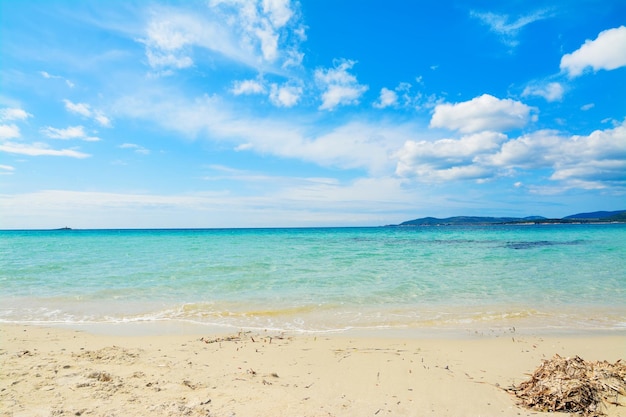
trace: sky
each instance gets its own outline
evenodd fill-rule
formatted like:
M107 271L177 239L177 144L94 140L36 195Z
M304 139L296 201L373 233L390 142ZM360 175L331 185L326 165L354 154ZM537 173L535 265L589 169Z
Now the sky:
M623 0L485 1L330 0L78 1L0 0L0 229L43 228L141 228L379 226L427 216L444 217L459 215L561 217L579 212L626 209L626 4Z

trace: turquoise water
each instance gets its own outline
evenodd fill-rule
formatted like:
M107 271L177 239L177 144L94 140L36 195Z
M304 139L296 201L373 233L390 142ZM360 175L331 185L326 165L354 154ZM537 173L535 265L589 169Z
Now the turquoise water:
M335 331L347 329L479 329L513 327L540 330L626 330L626 225L567 225L463 227L273 229L0 231L0 322L50 324L187 323L228 328L249 328L297 331Z

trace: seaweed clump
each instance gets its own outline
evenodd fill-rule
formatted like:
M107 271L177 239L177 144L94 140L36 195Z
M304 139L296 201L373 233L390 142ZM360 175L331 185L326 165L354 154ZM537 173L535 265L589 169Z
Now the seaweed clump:
M544 412L556 412L577 413L586 417L604 416L603 408L610 405L621 406L619 395L626 396L626 364L619 360L613 364L606 361L588 362L577 356L572 358L564 358L556 354L552 359L544 361L535 371L529 379L508 390L518 398L518 404L531 409Z

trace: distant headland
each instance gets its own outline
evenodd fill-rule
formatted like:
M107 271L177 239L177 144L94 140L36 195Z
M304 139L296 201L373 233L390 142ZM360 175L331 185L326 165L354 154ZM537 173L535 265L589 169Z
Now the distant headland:
M533 216L520 218L512 217L491 217L469 216L458 216L446 218L441 218L427 217L406 221L397 225L390 226L432 226L455 225L491 225L514 224L568 224L591 223L626 223L626 210L619 210L617 211L601 211L586 213L579 213L571 215L558 219L539 216Z

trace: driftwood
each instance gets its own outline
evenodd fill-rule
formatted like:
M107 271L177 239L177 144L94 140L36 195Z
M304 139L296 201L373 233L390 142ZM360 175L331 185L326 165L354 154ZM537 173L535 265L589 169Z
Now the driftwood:
M508 390L518 398L518 404L531 409L544 412L557 412L576 413L588 417L604 415L603 407L614 406L622 406L619 396L626 396L626 364L619 360L613 364L606 361L588 362L577 356L572 358L564 358L556 354L552 359L544 361L535 371L528 380Z

